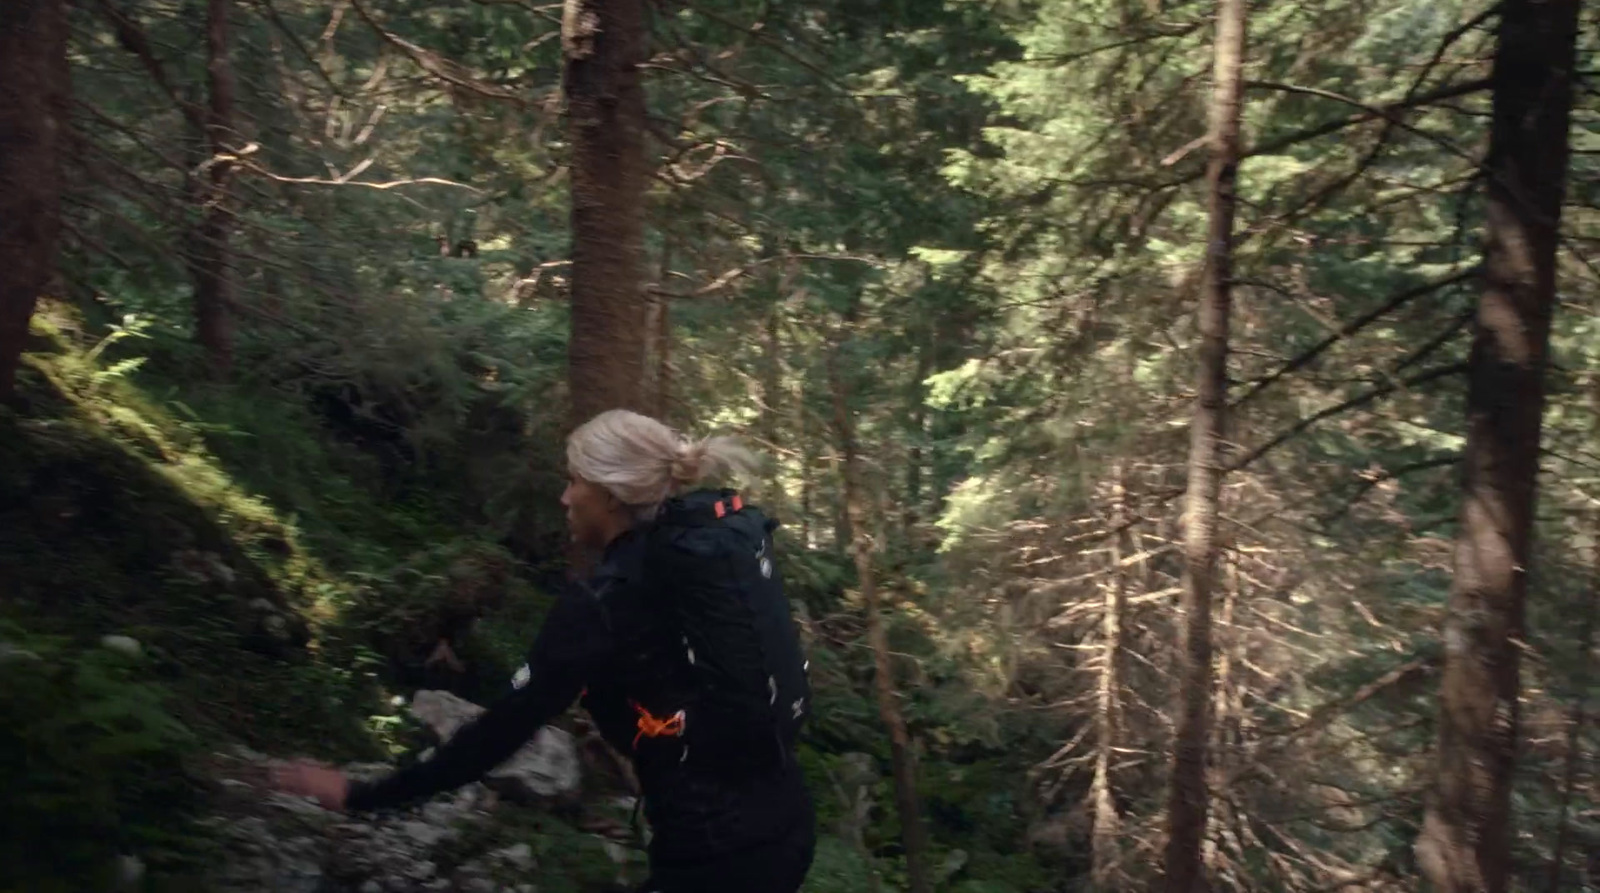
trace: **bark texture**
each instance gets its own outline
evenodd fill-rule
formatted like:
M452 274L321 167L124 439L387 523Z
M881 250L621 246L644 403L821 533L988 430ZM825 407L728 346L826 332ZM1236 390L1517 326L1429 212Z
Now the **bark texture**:
M62 157L66 141L69 82L66 53L68 30L62 0L6 0L0 4L0 138L0 401L14 394L16 371L28 336L29 324L37 299L54 277L61 227Z
M566 0L563 13L564 84L571 142L572 258L571 319L568 373L574 426L603 411L618 407L650 412L645 393L646 311L644 280L644 200L649 174L645 156L645 98L638 68L646 59L647 37L644 0Z
M1451 595L1445 623L1436 778L1417 852L1420 867L1436 889L1448 893L1497 893L1508 889L1510 866L1510 797L1519 726L1519 660L1534 517L1548 341L1555 295L1556 255L1569 152L1568 137L1579 0L1509 0L1501 6L1497 55L1494 63L1484 283L1470 358L1462 500Z

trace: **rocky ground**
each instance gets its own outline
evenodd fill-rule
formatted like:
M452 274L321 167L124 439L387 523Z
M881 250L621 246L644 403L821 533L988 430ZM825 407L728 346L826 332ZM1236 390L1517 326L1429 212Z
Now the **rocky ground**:
M206 821L229 855L215 867L208 889L223 893L535 893L541 889L541 870L530 835L516 821L538 813L568 824L600 845L615 864L618 888L637 877L642 855L629 819L631 799L583 794L583 763L577 741L566 732L549 727L485 780L440 796L416 808L384 814L338 814L324 810L313 801L272 791L266 782L273 758L241 748L214 755L215 770L223 790L224 809ZM410 709L444 740L481 708L443 692L423 691L414 698ZM357 764L344 767L353 777L371 777L391 770L386 764Z

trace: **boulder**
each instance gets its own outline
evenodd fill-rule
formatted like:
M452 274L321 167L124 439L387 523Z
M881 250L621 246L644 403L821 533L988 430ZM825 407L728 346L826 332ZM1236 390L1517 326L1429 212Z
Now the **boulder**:
M577 792L581 782L581 770L577 744L572 735L560 729L547 726L540 729L531 740L484 779L486 786L513 799L524 801L563 797ZM483 712L485 708L444 691L424 690L416 693L410 706L411 712L437 735L441 742L447 741L460 727Z

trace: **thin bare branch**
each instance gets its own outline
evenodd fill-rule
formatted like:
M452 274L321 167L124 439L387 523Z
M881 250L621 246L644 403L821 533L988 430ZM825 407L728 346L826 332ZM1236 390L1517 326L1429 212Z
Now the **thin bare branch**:
M463 183L436 177L423 177L381 182L368 182L348 179L366 169L366 164L358 165L343 177L336 179L327 179L311 177L289 177L276 174L260 166L237 157L229 156L242 169L275 182L288 184L326 186L352 186L384 191L412 185L439 185L462 189L481 194L483 190Z

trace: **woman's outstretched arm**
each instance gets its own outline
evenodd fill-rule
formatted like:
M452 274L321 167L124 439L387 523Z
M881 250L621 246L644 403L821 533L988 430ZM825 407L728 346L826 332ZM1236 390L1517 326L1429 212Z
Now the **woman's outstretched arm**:
M529 655L527 678L443 743L430 759L371 782L348 782L341 774L309 764L293 764L277 773L278 785L288 791L317 797L327 807L358 811L394 808L475 781L512 756L542 726L557 717L574 702L593 669L607 659L612 646L594 596L577 587L562 596L549 614Z

